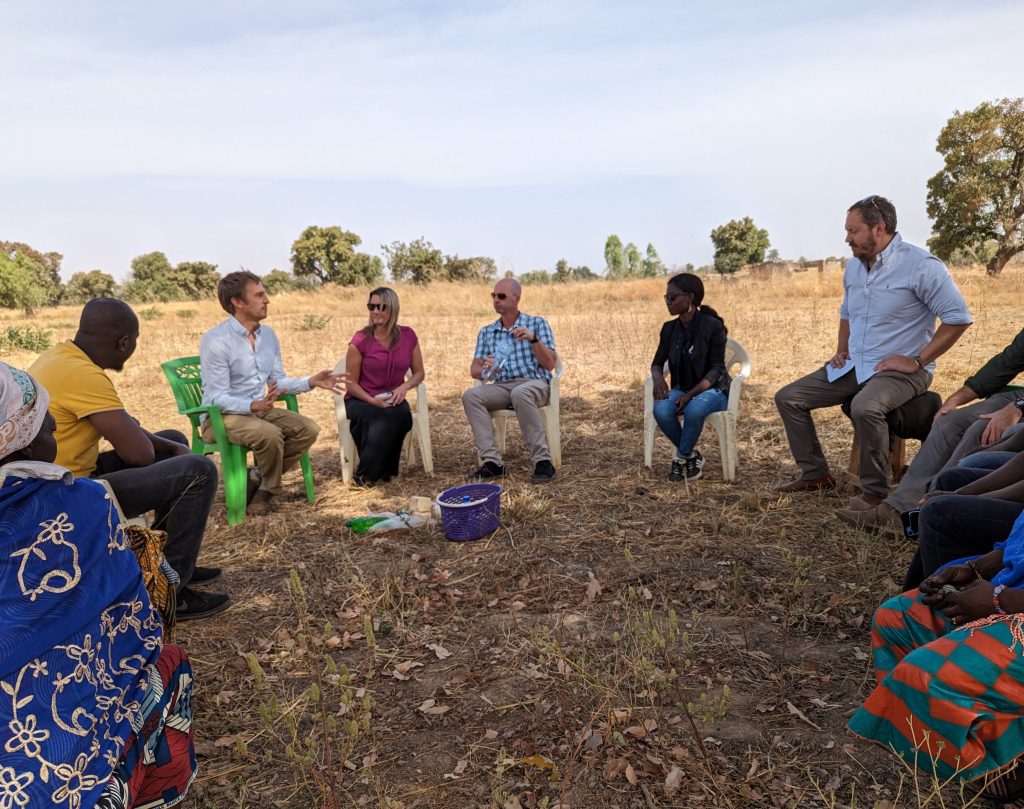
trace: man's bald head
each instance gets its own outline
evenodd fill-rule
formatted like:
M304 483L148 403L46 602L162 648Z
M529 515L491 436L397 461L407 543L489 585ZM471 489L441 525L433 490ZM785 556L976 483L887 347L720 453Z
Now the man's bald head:
M520 282L514 278L503 278L496 283L495 287L495 291L510 293L520 299L522 292L522 288Z
M131 307L126 303L120 300L111 298L96 298L86 303L81 313L78 332L90 336L118 336L138 331L139 323L138 319Z
M123 301L111 298L95 298L84 305L80 318L79 327L73 342L99 366L106 369L121 370L124 363L134 352L139 333L139 321L131 307Z

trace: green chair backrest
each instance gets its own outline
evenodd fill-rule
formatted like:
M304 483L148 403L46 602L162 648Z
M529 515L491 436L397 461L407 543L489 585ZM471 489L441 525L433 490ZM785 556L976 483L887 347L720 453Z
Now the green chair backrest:
M162 363L162 367L174 394L179 411L183 413L202 404L203 389L200 368L200 360L198 356L192 356L172 360Z

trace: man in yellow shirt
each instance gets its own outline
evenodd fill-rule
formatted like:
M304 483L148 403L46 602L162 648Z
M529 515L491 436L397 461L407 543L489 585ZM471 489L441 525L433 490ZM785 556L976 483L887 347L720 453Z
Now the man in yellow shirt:
M50 411L56 422L57 464L70 469L76 476L100 478L108 481L124 513L130 517L155 510L154 528L168 532L164 556L180 577L177 618L181 620L206 617L225 609L230 603L229 595L196 590L191 587L210 583L220 576L220 569L195 566L217 485L217 466L207 457L190 454L187 438L179 431L146 432L126 410L106 370L120 371L135 350L139 334L139 321L130 307L119 299L97 298L84 305L76 337L44 352L28 371L50 394ZM114 449L99 453L99 439L107 439Z

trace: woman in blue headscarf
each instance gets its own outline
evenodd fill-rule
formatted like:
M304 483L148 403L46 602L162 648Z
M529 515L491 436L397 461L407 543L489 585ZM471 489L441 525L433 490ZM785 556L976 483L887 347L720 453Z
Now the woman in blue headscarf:
M55 465L54 421L47 411L48 395L27 374L0 362L0 807L43 806L76 809L171 806L182 798L196 770L191 734L191 669L180 648L162 644L162 619L150 603L137 560L128 545L116 505L99 482L74 478L69 471Z

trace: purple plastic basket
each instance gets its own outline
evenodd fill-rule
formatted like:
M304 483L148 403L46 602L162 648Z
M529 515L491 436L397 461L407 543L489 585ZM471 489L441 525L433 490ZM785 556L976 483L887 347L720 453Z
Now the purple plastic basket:
M486 483L473 483L455 487L444 491L437 498L443 531L449 541L474 541L493 532L500 526L500 497L502 489L499 485Z

